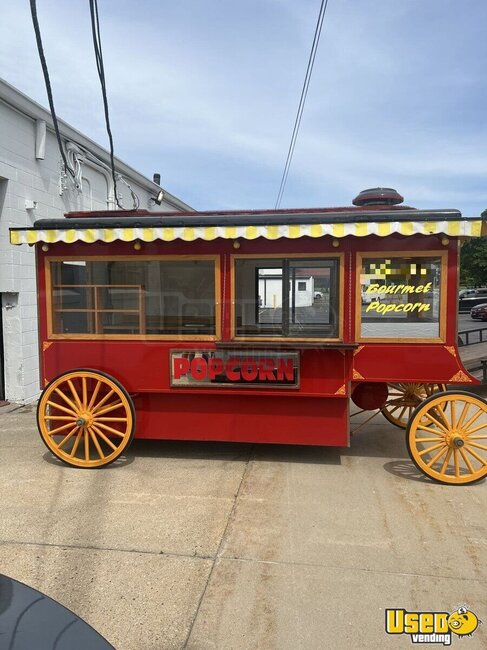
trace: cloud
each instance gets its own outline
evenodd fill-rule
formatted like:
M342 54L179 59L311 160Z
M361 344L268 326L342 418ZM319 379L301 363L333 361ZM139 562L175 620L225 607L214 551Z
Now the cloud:
M125 0L100 3L101 30L116 154L148 176L160 169L167 189L198 208L273 207L278 190L317 16L318 4L315 0L257 0L204 3L195 1L135 3ZM416 207L457 207L469 214L478 214L487 204L484 177L487 162L483 144L486 136L484 67L487 51L483 30L487 16L487 6L480 0L465 0L460 11L454 0L409 0L401 3L388 0L330 0L293 162L282 205L346 205L364 186L393 185ZM87 3L39 2L39 15L58 115L106 147L107 141L93 53ZM10 3L4 8L0 32L0 63L5 79L45 105L46 100L27 3Z

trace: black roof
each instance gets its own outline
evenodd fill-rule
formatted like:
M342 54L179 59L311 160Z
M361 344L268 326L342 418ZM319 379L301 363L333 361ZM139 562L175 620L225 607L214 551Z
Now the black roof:
M480 219L477 217L463 217L459 210L432 210L398 209L368 211L353 209L347 211L309 210L286 212L277 211L217 213L200 213L196 212L179 214L149 216L146 214L127 214L116 212L111 217L94 212L87 216L72 216L68 218L52 219L42 219L35 221L33 228L45 230L55 229L60 230L94 228L176 227L231 226L312 224L321 223L336 223L426 221L451 221ZM12 230L25 230L25 228L12 228Z

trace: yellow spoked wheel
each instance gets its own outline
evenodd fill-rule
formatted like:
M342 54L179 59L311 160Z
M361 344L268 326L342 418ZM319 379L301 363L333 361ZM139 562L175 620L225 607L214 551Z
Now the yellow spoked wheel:
M409 453L417 468L431 478L442 483L451 484L469 484L480 480L487 476L487 401L466 392L450 391L430 397L415 410L407 427L406 438Z
M39 431L44 442L50 451L61 460L70 465L85 468L94 468L104 466L116 460L129 445L133 438L135 427L135 414L132 401L128 393L117 380L99 371L84 369L77 369L63 374L51 381L44 390L39 401L37 411L37 420Z
M395 383L389 385L389 393L387 401L381 410L382 413L387 420L396 426L405 429L414 410L420 404L426 399L437 392L446 390L446 386L442 384L408 383Z

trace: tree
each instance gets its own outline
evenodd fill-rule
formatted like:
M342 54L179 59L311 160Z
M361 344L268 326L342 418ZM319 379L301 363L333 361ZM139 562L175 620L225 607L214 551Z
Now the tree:
M460 258L460 285L470 287L482 287L487 286L487 237L481 237L468 240L462 247Z

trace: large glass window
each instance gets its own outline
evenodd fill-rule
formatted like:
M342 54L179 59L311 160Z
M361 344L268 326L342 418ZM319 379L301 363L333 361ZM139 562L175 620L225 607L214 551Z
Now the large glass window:
M260 336L306 338L338 338L338 259L324 259L282 258L265 259L235 258L235 332L237 336Z
M106 335L116 334L177 335L215 335L215 261L206 259L185 260L127 260L87 261L66 260L51 262L52 304L53 334L83 334Z
M360 334L362 338L384 338L399 339L404 338L427 339L440 337L441 269L441 258L437 256L425 257L415 256L409 257L363 257L360 278L361 308L361 321Z

